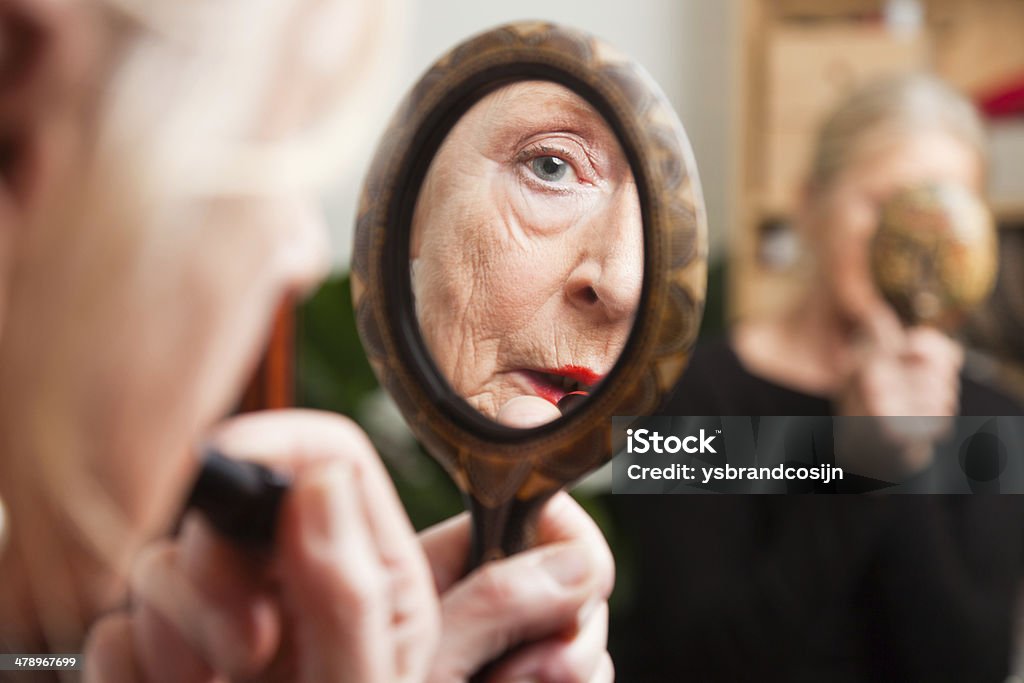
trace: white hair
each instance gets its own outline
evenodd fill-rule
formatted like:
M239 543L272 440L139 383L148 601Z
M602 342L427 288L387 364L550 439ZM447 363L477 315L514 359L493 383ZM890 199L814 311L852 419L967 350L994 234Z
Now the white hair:
M977 111L970 101L937 77L923 74L912 74L876 81L853 92L833 111L819 131L815 150L811 161L809 179L813 186L825 187L848 166L860 149L865 139L881 134L904 134L921 130L940 130L953 136L977 152L983 162L987 156L987 142L985 130Z
M321 189L355 161L347 151L355 148L378 116L387 74L395 72L395 51L391 31L398 23L398 0L218 0L210 3L193 0L101 0L141 29L131 40L111 81L102 140L120 151L143 145L152 182L164 192L175 189L206 194L236 193L257 194ZM276 129L270 112L293 104L287 100L302 79L321 85L300 118L282 130Z

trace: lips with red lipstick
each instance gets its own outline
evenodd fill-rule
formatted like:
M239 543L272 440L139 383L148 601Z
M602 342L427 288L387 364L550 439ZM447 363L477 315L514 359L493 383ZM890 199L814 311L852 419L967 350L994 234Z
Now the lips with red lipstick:
M555 405L567 394L575 392L584 392L588 394L605 377L588 368L577 366L565 366L557 369L523 370L522 373L537 395Z

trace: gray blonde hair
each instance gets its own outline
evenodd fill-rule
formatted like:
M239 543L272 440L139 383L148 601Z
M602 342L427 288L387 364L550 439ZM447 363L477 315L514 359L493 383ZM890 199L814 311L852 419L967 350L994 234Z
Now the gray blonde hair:
M401 0L224 0L211 3L199 0L98 0L98 5L137 29L121 54L121 63L107 87L105 119L109 125L100 140L124 149L145 147L141 156L150 166L142 172L163 190L214 195L322 191L369 153L363 142L383 113L387 83L396 71L397 53L392 35L400 26ZM282 101L294 109L297 101L300 112L283 126L279 120Z
M934 76L917 73L875 81L853 92L833 111L819 131L808 178L812 187L826 187L849 165L863 145L864 140L881 134L899 135L921 130L937 130L948 133L976 151L983 164L987 159L987 136L978 112L971 102L945 82Z

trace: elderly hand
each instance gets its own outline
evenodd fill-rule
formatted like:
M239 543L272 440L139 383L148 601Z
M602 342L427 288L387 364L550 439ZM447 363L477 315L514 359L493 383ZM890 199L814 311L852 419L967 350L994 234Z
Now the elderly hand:
M469 518L466 513L424 532L421 537L441 596L442 630L439 652L428 680L432 683L454 683L466 680L491 661L509 653L481 677L488 682L525 680L552 683L587 681L596 683L614 680L612 662L606 650L608 610L606 601L614 581L614 560L601 533L592 520L568 494L559 493L542 509L536 548L499 561L490 562L460 581L468 555L470 539Z
M295 480L283 509L273 556L259 557L218 538L199 518L188 518L178 539L154 544L139 562L133 578L133 600L130 610L108 616L95 626L86 649L86 681L160 683L246 679L260 681L461 682L506 651L521 646L487 673L488 682L530 677L543 681L611 681L612 669L605 647L608 598L614 567L607 546L593 522L567 495L557 496L543 511L539 530L540 548L488 565L459 582L469 548L469 519L464 515L429 530L418 544L387 475L363 433L343 418L304 411L285 411L236 418L214 437L221 450L291 471Z
M157 543L145 552L134 573L131 611L106 617L94 629L86 649L86 681L158 683L246 679L265 681L358 681L386 683L424 680L434 656L439 629L439 608L426 559L384 469L364 433L344 418L304 411L284 411L242 417L229 422L213 439L222 451L291 471L295 481L284 503L273 555L259 558L219 538L199 518L188 518L178 539Z
M930 463L933 444L948 435L952 422L950 417L959 413L960 372L963 362L963 350L957 343L936 329L925 327L904 329L891 311L886 309L870 317L864 329L865 334L848 371L844 385L837 399L837 414L882 417L874 424L885 453L895 454L896 471L886 467L889 474L921 469Z

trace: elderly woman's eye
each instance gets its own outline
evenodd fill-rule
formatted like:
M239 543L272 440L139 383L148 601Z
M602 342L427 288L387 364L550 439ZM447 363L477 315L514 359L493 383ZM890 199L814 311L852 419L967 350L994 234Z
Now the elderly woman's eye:
M530 167L533 173L539 178L547 182L558 182L564 180L571 180L575 178L575 173L569 163L555 156L546 155L537 157L530 161Z

